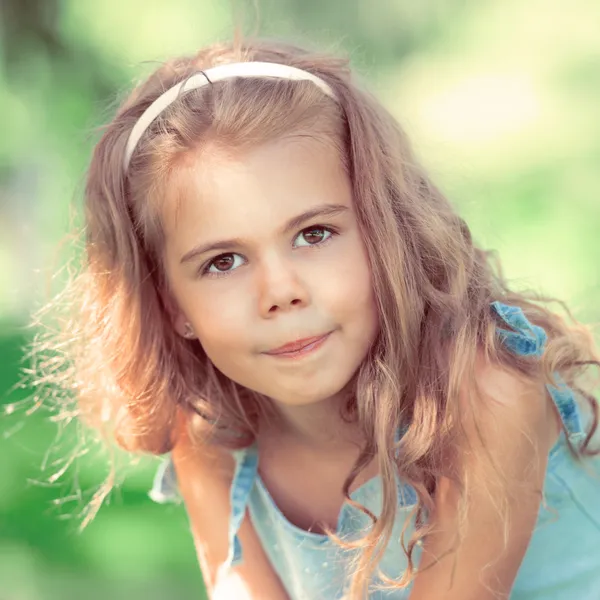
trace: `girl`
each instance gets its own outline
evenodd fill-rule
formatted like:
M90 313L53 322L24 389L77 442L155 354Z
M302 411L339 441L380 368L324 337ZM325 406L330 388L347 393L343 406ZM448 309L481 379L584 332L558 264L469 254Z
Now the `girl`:
M211 598L289 600L349 598L577 600L600 598L600 485L590 444L598 419L588 368L599 364L590 333L544 308L542 299L511 292L447 201L414 158L404 132L383 107L358 85L344 60L273 42L247 41L214 46L165 64L129 95L94 150L86 184L86 262L66 295L75 298L79 313L70 313L60 347L69 366L43 375L76 389L78 413L86 423L112 433L125 450L168 455L158 473L151 496L158 501L183 499L205 579ZM98 494L89 519L111 487L107 484Z

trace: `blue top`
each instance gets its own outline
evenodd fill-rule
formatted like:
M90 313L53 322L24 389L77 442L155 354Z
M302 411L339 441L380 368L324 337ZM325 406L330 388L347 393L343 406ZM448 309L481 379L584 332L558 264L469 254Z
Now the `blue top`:
M530 544L519 570L510 600L599 600L600 593L600 459L589 460L584 468L570 455L564 431L550 453L544 487L544 499ZM340 548L325 535L306 531L289 522L276 505L258 474L258 455L256 445L233 452L236 464L231 490L231 514L229 528L229 554L225 567L237 565L244 559L237 533L247 508L262 545L291 600L338 599L343 595L351 553ZM530 323L520 308L495 302L490 306L511 329L498 328L497 333L504 344L516 354L541 357L547 337L543 329ZM399 540L403 526L417 500L416 493L409 485L397 480L398 510L392 537L379 566L388 577L398 578L407 567L407 561ZM571 442L577 445L585 438L579 409L572 391L557 377L557 386L547 387L565 425ZM172 462L168 456L158 469L150 495L157 502L180 501ZM351 539L360 537L372 523L364 513L345 502L339 514L337 534ZM350 497L379 516L382 504L382 486L380 476L375 476L354 491ZM410 588L403 590L374 590L369 597L376 600L406 600L411 592ZM418 547L414 559L419 558Z

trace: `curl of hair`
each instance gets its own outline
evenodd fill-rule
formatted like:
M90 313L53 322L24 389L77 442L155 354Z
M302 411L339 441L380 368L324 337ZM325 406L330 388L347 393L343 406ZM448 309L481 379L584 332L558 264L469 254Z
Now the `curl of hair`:
M397 504L395 473L414 487L419 497L414 510L417 526L408 541L401 539L410 564L400 580L382 579L392 587L407 587L414 577L413 549L428 531L424 515L434 510L433 497L439 477L450 477L464 487L469 484L465 473L452 473L444 457L452 442L453 424L460 422L457 399L460 382L473 379L476 352L529 378L551 383L555 371L588 402L593 414L592 430L577 454L591 453L588 443L597 426L597 406L583 377L590 365L600 365L590 332L543 306L552 299L510 291L492 255L474 245L469 229L417 161L404 132L390 114L353 79L347 60L271 41L239 40L231 44L216 44L190 56L166 62L129 95L94 147L85 190L85 261L68 288L45 310L51 314L63 308L57 330L49 330L34 343L38 387L50 387L60 419L77 417L128 451L157 454L171 450L176 408L183 407L188 413L195 438L230 448L246 447L257 435L261 417L269 411L262 397L227 379L214 368L198 344L177 336L169 319L169 292L161 262L163 235L157 209L165 197L168 182L189 155L211 144L227 149L243 149L285 136L310 136L334 145L351 179L357 215L369 256L381 325L380 334L351 383L353 393L346 409L350 418L357 419L368 441L344 484L344 495L350 504L349 489L357 474L376 456L383 483L383 509L378 518L370 513L374 525L365 537L352 545L330 534L342 546L360 549L347 597L363 598L380 558L390 540ZM198 71L218 64L246 60L281 62L309 71L324 79L337 93L337 104L308 82L230 79L184 95L157 118L141 138L126 174L121 170L125 144L134 123L159 94ZM528 319L547 330L548 346L540 361L511 355L496 339L496 322L488 306L495 300L522 307ZM91 507L88 523L112 485L110 479ZM398 446L394 441L397 428L407 428Z

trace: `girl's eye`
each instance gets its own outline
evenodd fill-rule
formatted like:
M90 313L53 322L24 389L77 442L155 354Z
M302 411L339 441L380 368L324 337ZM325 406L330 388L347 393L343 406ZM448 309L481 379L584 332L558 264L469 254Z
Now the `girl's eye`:
M236 258L240 259L240 255L233 253L228 253L224 254L221 254L210 261L203 270L203 273L207 274L216 275L226 274L239 266L236 262Z
M304 238L305 244L297 244L301 246L315 246L323 243L331 238L336 232L329 228L322 226L312 226L301 231L296 239Z
M201 268L201 274L213 277L218 277L227 275L243 264L243 259L238 253L226 253L217 256L208 262L205 266ZM295 239L299 240L303 239L305 243L294 244L294 247L320 247L329 241L333 236L338 234L338 231L332 228L323 226L315 225L302 230Z

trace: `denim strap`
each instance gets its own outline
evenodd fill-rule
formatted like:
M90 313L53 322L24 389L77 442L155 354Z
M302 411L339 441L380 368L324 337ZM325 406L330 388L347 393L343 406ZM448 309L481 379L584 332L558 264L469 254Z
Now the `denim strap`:
M154 476L152 487L148 495L153 501L161 504L172 503L181 503L182 501L178 489L177 480L174 465L171 456L169 455L162 460Z
M255 481L258 465L258 456L256 446L252 445L248 448L234 454L236 461L236 466L232 482L230 493L231 514L229 524L229 551L227 559L221 568L226 570L242 562L242 546L237 535L245 514L250 493Z

